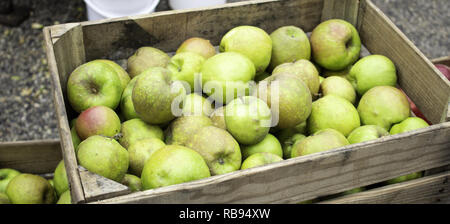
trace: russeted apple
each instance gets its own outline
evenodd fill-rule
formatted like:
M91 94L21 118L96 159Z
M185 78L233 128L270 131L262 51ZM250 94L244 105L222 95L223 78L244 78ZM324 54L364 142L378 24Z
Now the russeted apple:
M219 48L220 52L237 52L242 54L248 57L253 63L256 71L256 75L263 73L269 65L271 60L272 50L272 40L268 34L262 29L254 26L245 25L236 27L227 32L222 38Z
M380 138L381 137L389 135L388 131L381 127L376 125L365 125L357 128L352 131L347 138L350 143L350 144L354 144L363 142Z
M358 32L354 26L345 20L337 19L331 19L321 23L313 29L310 39L313 57L314 61L322 67L328 70L337 71L344 69L357 61L360 55L361 45L361 41Z
M140 177L142 173L142 170L146 162L150 157L153 153L162 148L166 145L163 141L158 138L146 138L137 141L130 145L128 149L129 157L129 169L128 169L130 173Z
M297 142L293 147L291 157L293 158L297 157L330 150L332 149L341 147L350 144L344 135L340 132L333 129L324 129L313 134L313 135L309 136L302 140Z
M56 195L53 188L48 181L44 178L40 176L26 173L22 173L14 177L9 183L6 189L6 194L12 204L52 204L56 202Z
M183 101L182 112L184 116L197 116L201 115L210 116L214 109L213 108L212 102L201 95L196 93L192 93L188 95L183 99Z
M283 157L283 152L282 147L279 141L276 137L271 134L267 134L264 138L264 139L257 143L253 145L242 146L242 157L245 161L248 157L256 153L265 152L271 153L280 157Z
M189 52L196 53L202 56L206 59L210 58L216 54L216 51L214 47L210 42L209 40L203 38L197 37L193 37L184 41L178 48L176 52L176 54L178 54L184 52Z
M310 60L311 54L311 48L309 40L306 34L300 27L292 26L284 26L277 29L270 34L272 41L272 53L271 60L269 68L272 70L279 65L285 63L293 62L301 59Z
M390 130L390 134L392 135L406 132L423 128L428 127L429 125L427 122L422 119L418 117L411 117L407 118L401 122L392 126Z
M293 128L288 128L290 129L285 129L279 132L277 136L280 143L282 147L283 153L283 159L287 159L291 158L292 146L296 144L299 140L300 141L307 137L304 135L306 131L300 132L297 131Z
M273 70L272 74L284 73L288 73L293 74L299 77L308 87L310 91L312 96L317 96L319 91L320 83L319 74L314 64L309 61L304 59L299 60L291 63L285 63L278 66Z
M5 192L9 182L16 176L17 176L22 173L14 169L7 168L3 168L1 169L0 170L0 193L4 193Z
M202 179L211 176L209 169L203 157L196 151L186 147L177 145L167 145L156 152L147 160L142 173L141 178L143 190L152 189L187 182Z
M231 172L240 169L242 158L240 147L237 141L225 130L212 126L207 126L197 130L188 143L188 147L199 153L204 159L209 168L211 175L218 175Z
M113 137L120 132L121 124L120 120L115 111L108 107L102 106L94 106L82 112L78 117L75 124L76 131L81 140L83 140L91 136L96 135L101 135L109 137Z
M284 159L279 156L272 153L264 152L260 152L251 155L243 161L242 165L241 166L241 170L247 169L255 167L261 166L272 163L281 161Z
M182 116L174 120L165 131L165 140L166 144L171 144L187 146L187 144L194 134L200 129L206 126L211 126L212 122L210 118L201 114L200 116Z
M170 60L170 56L164 52L156 48L150 47L140 47L127 61L127 70L131 78L132 78L140 74L146 70L152 67L166 67Z
M198 76L201 71L204 61L205 63L205 58L198 54L190 52L182 52L178 53L171 58L166 68L171 71L171 76L172 80L177 80L186 82L190 86L186 89L190 89L190 92L195 92L195 86L200 86L200 83L196 83L196 80L201 80Z
M354 88L350 82L346 79L342 77L338 76L331 76L326 78L325 78L321 85L320 84L322 95L325 96L330 95L334 95L339 96L347 100L351 103L354 104L356 100L356 92Z
M125 174L125 176L122 180L121 183L129 188L131 192L141 191L142 189L142 184L141 179L137 176L130 174Z
M119 138L119 142L123 147L128 148L130 145L139 140L149 138L157 138L163 141L164 137L163 132L160 127L155 125L151 125L146 123L140 119L136 118L137 119L132 119L122 123L121 130L120 129L121 137Z
M390 86L378 86L374 87L365 93L360 100L359 104L357 108L361 119L362 124L367 125L378 125L382 127L387 130L390 130L391 126L394 124L401 122L410 116L410 105L406 96L402 91L394 87Z

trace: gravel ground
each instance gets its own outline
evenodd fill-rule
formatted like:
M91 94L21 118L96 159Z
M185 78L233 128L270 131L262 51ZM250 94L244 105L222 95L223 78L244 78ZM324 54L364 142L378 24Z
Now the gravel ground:
M82 0L14 0L15 5L30 6L32 10L30 18L18 27L13 28L0 25L0 142L11 141L59 138L53 106L49 72L47 66L45 50L43 43L42 27L59 23L73 22L86 20L85 6ZM450 55L450 44L448 38L450 31L450 0L372 0L376 5L412 40L427 57L432 58ZM162 0L158 6L156 11L169 10L167 0ZM229 2L235 2L240 0L232 0Z

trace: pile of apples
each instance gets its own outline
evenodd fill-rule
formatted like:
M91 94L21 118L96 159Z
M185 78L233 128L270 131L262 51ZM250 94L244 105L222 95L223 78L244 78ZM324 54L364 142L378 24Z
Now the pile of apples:
M309 38L300 27L290 26L281 27L269 34L256 26L241 26L233 28L222 37L218 51L207 39L196 37L183 41L172 57L160 50L149 46L139 48L128 60L126 70L111 60L101 59L90 61L78 67L70 74L67 84L67 95L70 105L80 115L71 122L72 139L79 164L90 171L128 186L133 191L152 189L196 180L324 151L348 145L429 126L422 118L411 117L410 105L406 95L396 87L397 81L396 67L390 59L382 55L372 55L360 58L361 44L359 34L353 25L343 20L333 19L319 24L312 32ZM8 196L22 194L10 184L6 191ZM10 200L14 203L31 202L24 199L11 196ZM66 181L62 191L70 189ZM404 176L396 181L408 179Z

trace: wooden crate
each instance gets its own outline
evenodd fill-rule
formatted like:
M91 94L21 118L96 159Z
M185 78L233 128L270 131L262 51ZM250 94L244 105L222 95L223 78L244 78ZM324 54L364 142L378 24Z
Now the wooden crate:
M448 113L450 90L450 84L431 63L381 11L369 0L263 0L235 3L214 7L153 13L149 15L128 17L91 22L71 23L47 27L43 30L46 43L49 68L53 79L55 104L60 130L62 150L72 192L72 198L75 203L280 203L294 203L318 197L337 193L357 187L369 185L410 173L450 165L450 117ZM129 194L124 186L91 173L78 166L70 136L69 121L75 114L66 102L66 83L69 75L79 65L98 58L125 59L140 46L152 46L171 53L187 38L196 36L208 39L216 46L227 31L239 25L255 25L269 32L285 25L296 25L308 33L322 21L332 18L346 19L358 29L362 42L372 54L382 54L388 57L395 63L398 70L398 84L415 103L423 113L434 125L426 128L302 157L295 158L256 168L229 173L191 182Z

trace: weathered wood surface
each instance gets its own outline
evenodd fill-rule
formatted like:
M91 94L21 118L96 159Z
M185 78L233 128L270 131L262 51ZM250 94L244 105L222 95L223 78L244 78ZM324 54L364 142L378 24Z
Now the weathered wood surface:
M321 21L323 21L331 19L341 19L345 20L354 25L356 25L358 20L359 0L325 0L323 8L322 13Z
M21 172L27 173L40 174L53 173L57 165L62 159L60 144L59 140L37 140L33 141L1 142L0 144L0 168L10 168L18 170Z
M401 183L386 186L337 198L319 202L319 204L422 204L445 203L450 203L450 171L413 180Z

